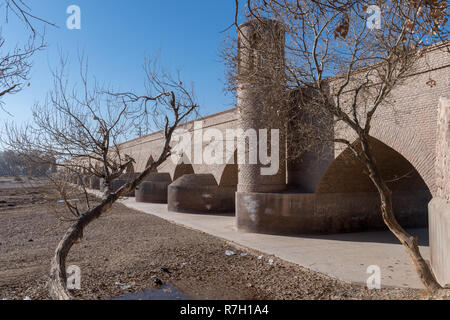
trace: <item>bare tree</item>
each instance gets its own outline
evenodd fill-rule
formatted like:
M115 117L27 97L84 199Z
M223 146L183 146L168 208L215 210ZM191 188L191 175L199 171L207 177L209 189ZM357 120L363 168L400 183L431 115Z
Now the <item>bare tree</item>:
M32 10L24 0L3 0L0 4L0 8L4 13L4 21L8 22L10 15L14 15L24 23L26 27L31 30L31 34L26 43L22 46L11 42L11 38L7 41L0 30L0 107L5 113L8 110L4 108L3 96L19 93L25 86L30 86L29 76L32 65L31 58L39 51L45 48L44 35L37 32L35 23L56 27L56 25L44 19L32 14Z
M8 22L9 16L12 13L19 19L23 21L28 28L32 31L33 35L36 35L37 31L34 24L36 22L42 23L45 25L49 25L54 27L58 27L55 24L47 20L37 16L33 14L31 8L26 1L22 0L3 0L4 4L6 22Z
M154 61L147 61L145 65L147 91L143 96L132 92L118 93L110 89L106 89L89 80L87 64L80 58L80 69L81 91L76 85L70 86L69 76L66 71L67 59L61 59L61 68L53 72L54 80L54 89L49 93L46 102L33 107L33 122L23 126L11 124L6 125L7 138L3 142L11 150L36 163L47 163L51 158L58 168L58 172L49 176L71 214L74 221L58 245L51 266L50 292L54 299L70 299L71 295L67 289L65 260L72 246L83 237L83 231L88 224L110 210L113 204L121 197L136 189L147 176L170 156L171 149L170 142L174 130L196 112L197 108L193 92L185 87L179 75L175 79ZM164 139L163 147L157 158L140 173L128 179L127 183L117 190L110 189L111 182L122 175L129 166L134 163L134 159L121 151L121 144L130 138L130 128L140 126L146 132L160 128ZM104 179L105 191L100 202L92 202L86 190L86 185L81 183L83 203L73 201L70 182L74 176L82 181L84 177L93 176Z
M30 37L27 44L23 46L16 46L13 48L8 50L7 40L0 34L0 108L4 111L6 111L2 98L6 96L18 93L26 86L30 86L29 75L32 65L31 58L37 51L41 50L45 47L42 39L39 43L37 43L35 37Z
M234 90L237 83L260 88L260 96L267 96L267 86L277 86L286 89L281 91L271 91L271 97L262 99L263 108L272 121L277 121L289 127L286 131L287 139L302 143L297 149L302 152L328 142L342 145L352 151L353 155L362 163L380 197L382 218L386 225L405 247L424 286L431 292L442 289L429 266L420 253L417 240L401 227L395 217L392 202L392 192L381 174L372 150L371 130L380 109L389 105L393 90L397 88L420 67L420 63L430 44L448 51L448 14L447 1L394 0L390 1L327 1L247 0L246 17L254 20L254 33L250 36L241 31L236 20L241 56L244 51L244 57L239 56L235 47L229 46L224 49L224 58L228 65L229 89ZM376 30L368 27L366 9L374 3L381 9L382 29ZM281 65L279 57L274 56L270 43L279 43L280 32L286 33L285 60ZM259 62L245 70L249 64L240 64L241 59L248 59L249 54ZM277 67L285 70L282 77L272 78ZM254 38L267 39L261 46L255 46ZM268 28L267 23L279 22L279 28Z

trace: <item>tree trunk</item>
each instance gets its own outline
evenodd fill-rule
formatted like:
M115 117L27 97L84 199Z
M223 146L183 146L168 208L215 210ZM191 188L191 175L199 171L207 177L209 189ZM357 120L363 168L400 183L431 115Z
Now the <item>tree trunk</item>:
M362 150L363 152L363 160L369 172L370 179L374 184L378 191L381 202L382 217L385 224L404 246L413 263L421 281L425 287L430 292L435 292L442 288L436 279L429 264L424 260L420 252L417 239L404 230L398 223L394 214L392 202L392 193L382 177L372 155L368 142L368 138L365 136L360 136Z
M69 300L73 298L67 290L66 275L66 268L65 264L66 258L71 248L76 242L77 240L81 238L82 231L76 222L66 233L63 238L58 245L54 256L51 262L51 269L50 276L51 274L50 287L50 294L52 298L60 300Z
M97 206L81 215L78 219L68 230L58 245L51 263L50 280L50 294L53 299L62 300L68 300L73 298L67 289L67 282L65 261L70 250L77 241L83 237L84 228L93 221L112 208L112 206L119 198L135 189L151 172L155 168L167 159L169 150L168 142L166 142L163 152L158 160L148 167L133 181L122 186L117 192L111 193ZM107 189L110 190L109 183ZM169 137L167 141L170 141L170 135Z
M119 197L117 194L112 194L98 206L82 215L68 230L58 245L51 263L50 280L50 294L53 299L62 300L69 300L73 298L71 294L67 290L67 282L65 261L70 250L75 243L83 237L83 231L86 226L94 220L100 217L104 213L110 210L113 204Z

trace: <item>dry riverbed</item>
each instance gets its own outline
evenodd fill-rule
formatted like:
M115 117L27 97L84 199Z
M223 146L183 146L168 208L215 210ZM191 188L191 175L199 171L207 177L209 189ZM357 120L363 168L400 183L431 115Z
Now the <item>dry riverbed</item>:
M359 286L345 283L321 274L261 253L238 248L218 238L172 224L162 219L135 211L117 203L112 211L90 225L85 232L84 239L73 248L68 259L68 265L78 265L81 270L81 290L73 292L79 299L107 299L129 293L140 292L156 287L155 280L159 279L178 288L185 296L196 299L419 299L422 291L407 289L385 289L378 291L371 291ZM27 296L32 299L49 299L47 285L50 260L57 244L71 222L61 220L54 212L59 198L44 186L24 184L4 187L0 186L0 299L23 299ZM228 249L236 253L230 257L225 254ZM268 263L273 258L273 264Z

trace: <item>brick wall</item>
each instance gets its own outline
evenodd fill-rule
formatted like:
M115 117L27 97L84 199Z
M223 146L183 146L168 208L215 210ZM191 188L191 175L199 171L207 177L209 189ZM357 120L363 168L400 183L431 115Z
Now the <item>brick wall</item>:
M442 168L449 167L448 157L437 156L440 160L436 161L437 131L441 132L439 142L441 154L445 150L442 146L447 140L447 149L446 154L448 155L448 135L444 136L443 130L448 130L448 111L446 111L447 127L438 119L438 111L436 107L439 103L439 98L450 94L450 54L441 50L432 50L420 62L415 74L394 91L389 103L382 106L378 111L374 120L371 135L403 156L417 171L433 195L445 193L448 200L450 193L448 183L450 174L443 169L436 169L436 162ZM289 183L301 192L315 192L325 173L332 163L334 158L338 158L343 149L336 147L330 159L323 159L319 160L315 157L306 157L296 166L291 167L288 173ZM150 156L157 157L163 142L162 132L157 132L150 135L137 139L122 144L123 151L136 159L135 171L139 172L143 170ZM236 109L230 109L201 119L204 128L216 128L225 133L225 129L232 129L237 127L237 114ZM193 164L194 173L212 173L218 183L230 184L224 175L231 176L234 184L237 166L223 165L199 165ZM172 177L176 170L176 166L169 160L157 171L171 173ZM193 123L187 123L183 127L193 132ZM426 84L431 78L437 83L431 87ZM438 122L442 129L437 129Z
M389 101L380 107L373 120L371 135L395 150L403 156L415 167L426 183L432 193L436 194L437 189L435 175L437 118L438 118L437 107L440 97L450 94L450 54L442 49L436 48L429 52L419 61L414 73L403 83L393 91ZM350 139L351 141L355 139L352 131L344 128L339 128L336 132L336 136ZM336 159L344 149L341 145L336 145L335 155ZM435 81L433 87L427 84L430 79Z

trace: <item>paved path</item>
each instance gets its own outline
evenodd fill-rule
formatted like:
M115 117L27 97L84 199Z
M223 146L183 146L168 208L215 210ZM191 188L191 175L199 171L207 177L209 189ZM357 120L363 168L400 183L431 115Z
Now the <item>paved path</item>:
M257 250L323 273L348 282L359 283L365 283L370 274L366 273L368 265L377 265L381 268L382 280L382 286L423 288L407 255L401 244L388 232L373 232L320 236L307 236L297 237L279 236L236 232L235 218L231 216L215 215L185 214L169 212L166 204L157 204L137 203L132 197L121 201L128 207L160 217L171 222L216 236L241 246ZM417 229L409 231L418 236L422 243L421 250L427 260L429 259L428 236L426 229Z

